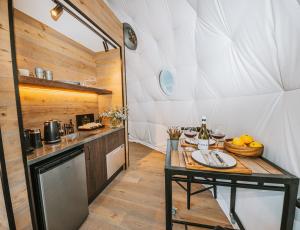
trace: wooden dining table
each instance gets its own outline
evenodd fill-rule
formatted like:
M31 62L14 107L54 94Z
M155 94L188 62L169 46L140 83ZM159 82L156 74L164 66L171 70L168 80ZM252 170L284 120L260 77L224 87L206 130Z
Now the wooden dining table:
M165 166L165 210L166 230L171 230L174 223L178 224L182 224L186 226L193 226L210 229L214 229L216 226L206 224L187 221L180 219L173 218L172 193L172 182L188 183L188 182L214 186L221 186L230 187L230 213L231 221L236 223L241 230L245 229L236 211L236 194L237 188L276 191L281 191L284 195L282 212L280 230L292 230L294 221L299 181L300 179L263 157L255 158L247 158L238 156L231 154L236 159L238 163L236 167L240 167L242 170L235 168L224 170L218 170L198 165L191 156L191 151L187 151L182 145L185 143L181 139L178 150L172 150L168 139L168 145L166 153Z

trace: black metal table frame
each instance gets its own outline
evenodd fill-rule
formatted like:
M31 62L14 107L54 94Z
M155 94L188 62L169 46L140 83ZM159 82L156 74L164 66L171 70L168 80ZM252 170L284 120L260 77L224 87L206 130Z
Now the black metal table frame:
M284 196L280 230L292 230L294 221L297 198L298 187L299 183L299 178L296 177L268 160L263 158L268 163L283 173L284 174L261 174L255 173L250 175L242 174L234 174L215 172L211 172L187 169L182 167L175 167L171 165L171 153L170 151L166 153L165 170L165 204L166 226L166 230L172 230L173 223L182 224L186 226L194 226L211 229L214 229L216 226L173 219L172 216L172 181L182 182L186 182L192 178L192 182L197 183L229 187L231 188L230 203L230 216L234 219L241 230L245 229L235 210L236 198L236 189L241 188L261 190L280 191L284 192ZM214 180L197 179L195 178L210 178ZM186 176L188 178L183 178L182 176Z

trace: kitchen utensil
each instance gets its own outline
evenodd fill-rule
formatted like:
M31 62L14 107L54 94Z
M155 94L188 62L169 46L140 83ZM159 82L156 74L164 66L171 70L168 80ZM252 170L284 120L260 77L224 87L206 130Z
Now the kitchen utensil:
M55 120L50 120L45 122L44 123L44 140L46 144L50 144L59 142L61 141L60 132L60 125L59 121Z
M36 77L41 79L45 78L44 69L40 67L36 67L35 70L35 75Z
M218 168L223 169L232 168L236 166L237 162L235 158L223 152L215 150L211 151L212 150L199 150L192 152L192 159L198 163L205 166L213 168ZM216 152L218 154L220 158L225 162L222 164L218 161L216 155L215 157ZM216 157L216 159L213 158Z
M30 75L30 71L27 69L18 69L19 73L20 76L24 76L29 77Z
M40 129L31 129L29 133L30 137L30 145L34 148L39 148L43 146L42 142L41 133Z
M46 70L45 73L45 79L48 80L53 80L53 72L50 70Z
M25 152L28 153L29 153L35 149L31 146L30 141L30 131L32 130L28 129L24 129L24 138Z
M217 152L214 154L215 156L221 164L225 164L225 162L220 156Z

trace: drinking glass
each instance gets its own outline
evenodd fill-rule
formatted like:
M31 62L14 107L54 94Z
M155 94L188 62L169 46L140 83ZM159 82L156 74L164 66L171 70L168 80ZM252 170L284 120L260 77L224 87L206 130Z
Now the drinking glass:
M214 129L212 129L211 135L214 140L215 138L216 143L216 147L219 148L219 143L222 139L223 141L226 135L225 133L224 126L219 124L217 125L216 125Z

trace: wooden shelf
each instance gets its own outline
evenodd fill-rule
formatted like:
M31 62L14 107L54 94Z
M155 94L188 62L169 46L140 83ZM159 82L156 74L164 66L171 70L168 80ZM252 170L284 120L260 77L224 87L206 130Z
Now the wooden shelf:
M19 84L21 85L36 86L46 88L55 88L59 89L72 90L84 92L97 93L95 94L101 95L112 94L112 91L105 89L96 88L70 84L58 81L52 80L41 79L33 77L29 77L19 76Z

